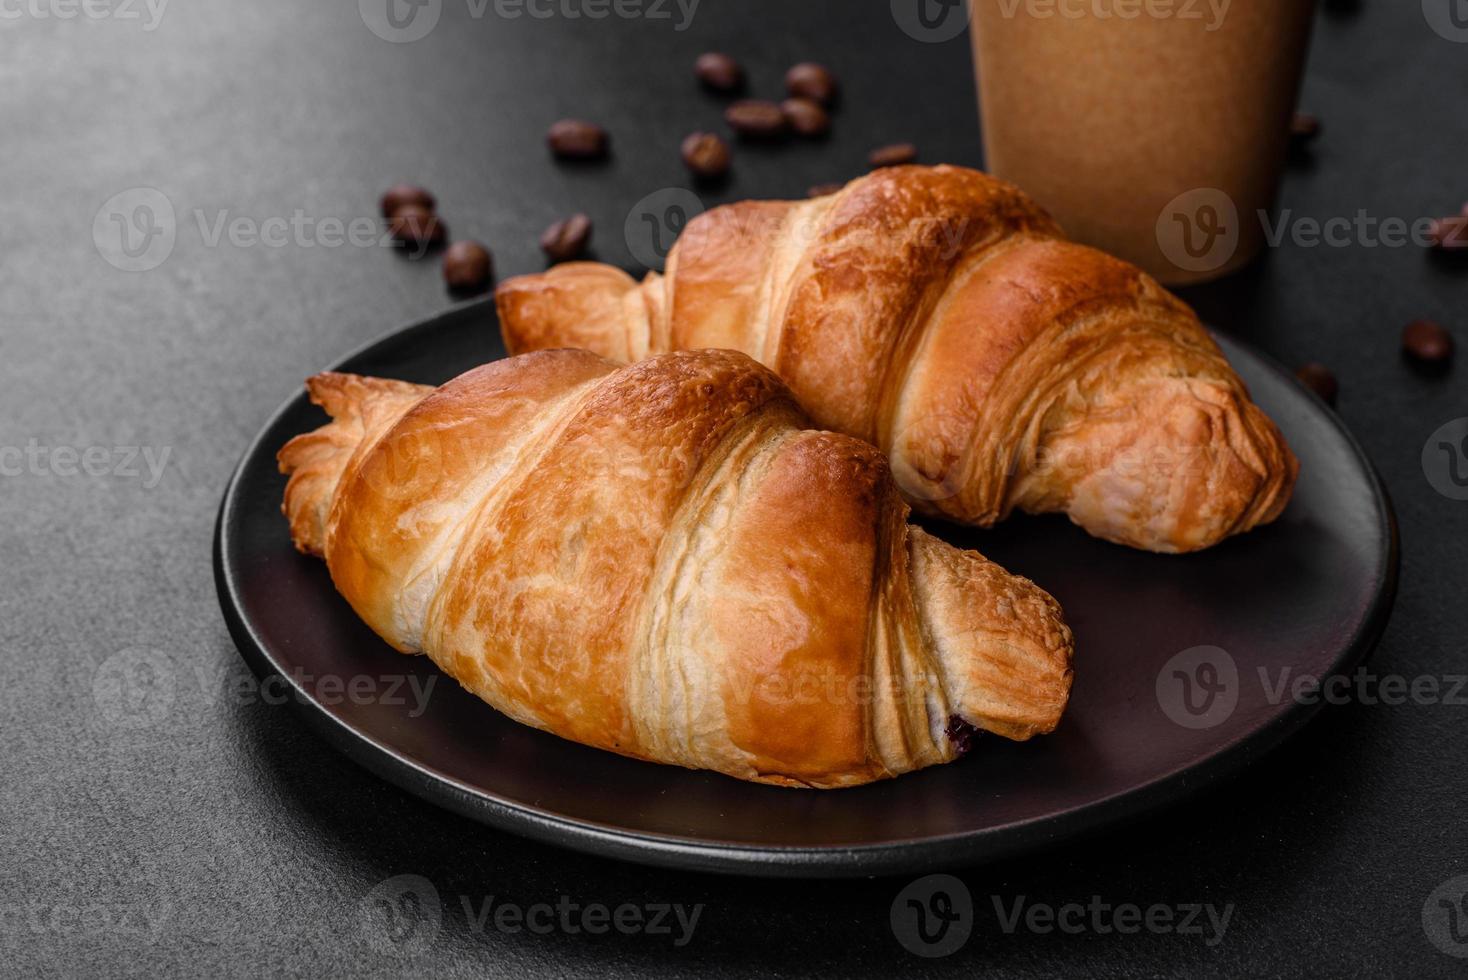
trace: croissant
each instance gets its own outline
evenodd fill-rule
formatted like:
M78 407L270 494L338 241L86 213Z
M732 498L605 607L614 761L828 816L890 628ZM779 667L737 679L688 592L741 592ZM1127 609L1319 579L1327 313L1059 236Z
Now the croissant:
M1049 216L1014 186L964 168L905 166L879 170L828 196L802 202L746 202L710 210L690 222L668 256L666 275L649 274L640 285L618 268L579 262L507 281L496 292L505 345L512 352L576 345L625 362L670 350L710 347L739 349L777 370L818 425L872 442L888 454L898 484L918 511L987 527L1013 511L1062 512L1094 536L1158 552L1191 552L1275 519L1290 499L1299 465L1275 424L1259 409L1193 312L1139 269L1103 253L1069 242Z
M480 366L439 388L329 372L308 380L309 394L334 420L285 444L278 457L288 479L283 506L297 548L325 558L336 587L366 623L399 652L422 652L469 690L515 720L585 744L646 760L717 771L756 782L825 788L850 786L953 760L981 729L1019 740L1053 730L1069 697L1072 639L1056 601L1032 583L907 524L908 513L880 452L848 436L811 430L788 390L772 372L736 351L677 352L623 368L586 351L557 349Z

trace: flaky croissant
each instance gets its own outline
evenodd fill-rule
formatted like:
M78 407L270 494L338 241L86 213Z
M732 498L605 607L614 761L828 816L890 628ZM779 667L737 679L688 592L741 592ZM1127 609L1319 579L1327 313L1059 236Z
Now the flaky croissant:
M618 269L594 263L572 263L504 282L496 293L503 335L510 352L576 345L625 362L669 350L715 347L741 350L778 371L817 424L872 442L889 455L897 482L917 509L985 527L1013 511L1062 512L1095 536L1164 553L1198 550L1278 517L1291 495L1299 465L1275 425L1258 407L1192 311L1136 267L1065 239L1048 215L1015 187L966 168L906 166L879 170L826 197L800 202L746 202L714 209L690 222L668 257L666 275L650 274L640 285Z
M1055 600L1030 582L906 524L907 512L880 452L852 438L813 430L778 377L746 356L725 350L670 354L624 368L585 351L559 350L491 363L435 388L328 372L307 382L311 396L334 421L289 442L278 455L288 481L283 507L297 548L325 558L337 588L367 624L400 652L426 652L445 672L511 718L569 739L630 756L787 786L846 787L955 759L978 728L1019 740L1054 729L1069 695L1072 640Z

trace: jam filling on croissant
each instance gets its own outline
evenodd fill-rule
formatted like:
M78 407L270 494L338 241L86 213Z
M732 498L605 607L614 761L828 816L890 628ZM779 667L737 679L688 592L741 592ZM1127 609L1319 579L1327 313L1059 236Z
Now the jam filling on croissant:
M966 755L973 747L982 733L980 729L956 715L951 716L945 729L945 734L953 743L959 756Z

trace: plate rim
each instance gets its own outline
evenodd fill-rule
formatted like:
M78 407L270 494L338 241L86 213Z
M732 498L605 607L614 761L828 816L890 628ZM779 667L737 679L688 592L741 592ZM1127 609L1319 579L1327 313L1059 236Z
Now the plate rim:
M1249 762L1273 750L1323 708L1323 703L1294 703L1256 729L1203 759L1160 774L1141 786L1059 814L965 832L877 844L786 847L704 839L628 829L554 813L465 784L356 729L322 705L275 658L243 614L240 589L226 559L230 544L230 518L238 511L240 481L247 461L258 456L265 438L304 395L299 389L272 412L243 450L225 487L215 522L212 555L216 592L230 637L256 677L277 677L292 691L291 704L317 734L358 765L419 798L495 828L584 853L670 868L764 877L837 878L900 874L958 867L1022 855L1051 842L1074 841L1109 829L1131 816L1174 805L1238 773ZM1362 622L1333 664L1333 675L1356 667L1376 648L1394 607L1400 576L1399 528L1392 501L1380 474L1351 430L1319 397L1301 387L1301 393L1344 439L1369 479L1383 546L1377 556L1384 570L1382 582ZM492 296L459 304L385 333L338 357L327 370L338 370L378 348L493 308ZM1269 354L1243 340L1209 329L1225 347L1238 348L1293 385L1293 376Z

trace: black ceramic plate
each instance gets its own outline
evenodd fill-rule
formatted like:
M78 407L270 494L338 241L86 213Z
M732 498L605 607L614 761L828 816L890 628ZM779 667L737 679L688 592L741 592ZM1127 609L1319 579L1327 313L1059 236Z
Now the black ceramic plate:
M224 496L216 537L216 575L223 611L240 650L256 673L281 675L325 737L357 762L424 798L497 827L575 848L650 863L735 872L812 876L907 872L988 859L1053 842L1169 802L1247 764L1301 724L1312 708L1277 693L1283 670L1322 678L1351 668L1369 652L1384 627L1396 587L1396 524L1382 486L1360 449L1330 411L1276 367L1237 343L1220 337L1230 359L1302 459L1302 476L1293 502L1278 523L1194 556L1172 557L1136 552L1090 538L1061 518L1018 518L988 533L942 525L931 529L958 545L976 547L1011 570L1033 578L1061 601L1076 637L1076 679L1069 709L1057 733L1019 745L988 736L962 761L866 787L837 791L799 791L748 784L723 776L639 762L584 747L516 724L439 675L421 713L405 674L424 687L438 672L426 659L398 656L363 626L334 590L323 564L293 551L279 507L284 483L274 460L279 445L325 420L301 395L285 404L249 448ZM340 369L437 384L502 353L492 303L470 305L394 334L341 361Z

